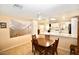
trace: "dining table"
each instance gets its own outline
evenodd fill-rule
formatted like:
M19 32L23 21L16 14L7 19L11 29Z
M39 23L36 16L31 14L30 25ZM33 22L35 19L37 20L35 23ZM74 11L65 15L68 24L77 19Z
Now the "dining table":
M47 55L48 51L49 51L49 47L54 44L55 40L52 40L48 39L50 40L43 38L38 38L37 40L39 45L44 49L44 53Z
M48 47L54 43L56 41L54 40L49 40L51 39L48 40L44 38L37 38L38 43L39 45L44 47Z

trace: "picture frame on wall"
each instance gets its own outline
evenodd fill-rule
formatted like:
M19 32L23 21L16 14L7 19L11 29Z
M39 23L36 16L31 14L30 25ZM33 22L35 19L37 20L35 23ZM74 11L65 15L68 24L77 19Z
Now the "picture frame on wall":
M7 28L7 23L5 22L0 22L0 28Z

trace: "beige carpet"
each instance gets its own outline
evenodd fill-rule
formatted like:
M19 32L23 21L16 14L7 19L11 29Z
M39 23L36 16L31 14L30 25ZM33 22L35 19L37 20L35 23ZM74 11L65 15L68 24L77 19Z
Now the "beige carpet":
M28 44L26 44L13 48L8 50L1 53L0 54L6 55L4 54L11 55L31 55L32 54L31 50L32 52L32 46L30 41Z
M2 55L33 55L32 50L32 45L30 41L28 44L26 44L13 48L6 51L0 53ZM69 55L69 52L61 50L62 49L58 49L58 54L61 55Z

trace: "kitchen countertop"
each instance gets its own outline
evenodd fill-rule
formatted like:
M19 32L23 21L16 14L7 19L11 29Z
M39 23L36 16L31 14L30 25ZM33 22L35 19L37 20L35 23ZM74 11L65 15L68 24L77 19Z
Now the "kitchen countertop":
M46 33L41 33L41 35L52 35L57 36L68 37L77 39L77 36L75 35L62 33L50 33L44 32Z

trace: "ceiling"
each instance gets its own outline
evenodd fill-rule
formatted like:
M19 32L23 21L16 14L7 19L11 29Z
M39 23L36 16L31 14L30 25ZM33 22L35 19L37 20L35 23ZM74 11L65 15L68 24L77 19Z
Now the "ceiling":
M27 19L27 17L30 18L38 18L36 17L41 16L43 18L50 18L54 17L55 18L60 19L64 16L68 18L69 17L70 17L74 16L79 15L79 5L77 4L0 4L0 16L9 16L21 18Z

